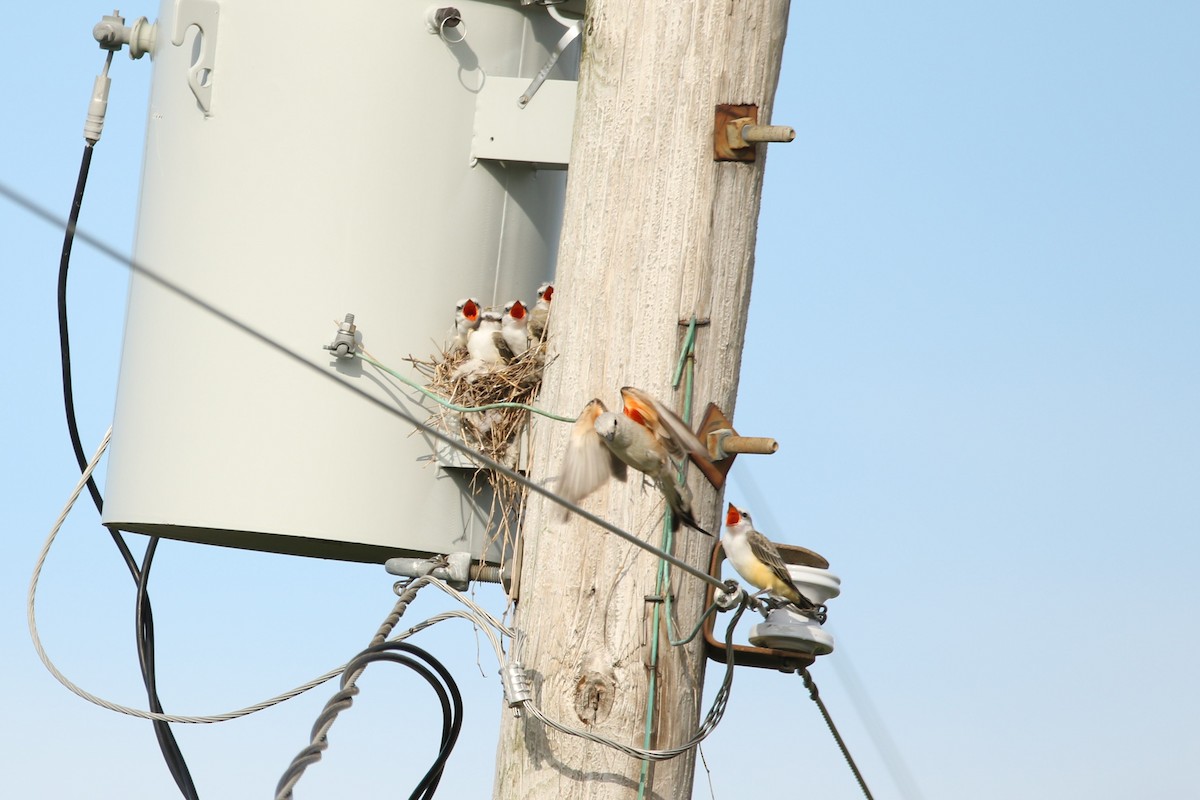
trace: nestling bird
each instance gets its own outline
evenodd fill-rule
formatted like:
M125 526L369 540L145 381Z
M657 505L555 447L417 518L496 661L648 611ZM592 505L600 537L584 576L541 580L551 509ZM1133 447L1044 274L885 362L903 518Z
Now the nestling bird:
M519 356L529 348L529 336L528 332L529 316L524 305L518 299L505 304L502 325L503 337L514 356Z
M633 387L623 387L621 391L623 402L623 414L610 413L599 399L590 400L575 424L564 458L558 489L564 498L577 503L614 475L623 481L625 464L651 477L672 510L675 524L682 523L698 531L711 535L696 523L691 506L690 490L676 483L676 470L672 457L681 460L692 454L707 458L707 453L696 436L679 417L645 393Z
M495 366L502 365L511 360L513 355L502 333L502 317L499 311L485 311L481 314L478 328L470 332L467 341L467 349L469 356L455 371L452 377L475 376Z
M750 514L729 503L727 512L725 534L722 539L724 552L739 575L760 591L755 596L764 592L790 602L802 611L816 610L816 605L802 594L789 575L786 564L776 546L766 536L754 529Z
M538 287L537 294L538 299L529 313L528 332L531 340L536 341L544 339L548 333L548 318L554 287L549 283L543 283Z
M481 315L478 328L470 334L468 338L467 349L472 358L491 364L502 364L511 359L512 353L502 333L503 318L500 312L492 311L484 311Z
M454 328L455 332L451 344L451 349L459 349L466 348L470 332L478 328L480 323L480 308L478 302L472 298L463 298L458 301L455 309Z

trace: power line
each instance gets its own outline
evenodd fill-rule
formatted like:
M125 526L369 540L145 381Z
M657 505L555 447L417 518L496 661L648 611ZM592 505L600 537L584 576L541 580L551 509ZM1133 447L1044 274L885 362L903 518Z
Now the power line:
M480 464L514 481L641 549L649 552L722 591L727 591L730 587L707 573L664 551L573 503L448 434L418 420L402 408L385 402L306 359L300 354L209 302L191 293L142 264L124 256L110 246L82 231L77 231L77 236L113 260L239 330L282 355L354 393L364 400L395 416L424 433L452 447ZM51 225L62 226L62 220L51 212L0 182L0 195Z
M485 466L642 549L724 591L730 591L733 587L695 568L678 558L643 541L457 440L453 437L421 422L401 408L384 402L307 360L300 354L207 301L190 293L173 282L86 233L78 230L78 237L105 255L296 362L339 384L426 434L432 436ZM713 707L697 735L682 746L665 750L647 750L627 747L587 732L575 730L554 722L527 700L522 705L545 724L563 732L591 739L617 748L636 758L660 760L674 757L692 749L716 727L727 703L734 661L729 658L726 676ZM0 182L0 193L15 204L52 225L62 225L58 217ZM206 718L191 718L144 712L134 714L157 720L204 722L221 720ZM732 631L745 606L743 599L728 628L727 644L731 644ZM52 667L37 641L34 629L35 643L44 662L61 681L66 680ZM36 572L30 595L30 623L33 630L33 592L36 582ZM51 540L48 541L38 565L39 570ZM334 672L319 679L312 686L333 676ZM86 697L102 705L109 705L98 698ZM118 707L113 709L128 713L135 710ZM74 501L82 487L78 487L70 502ZM90 480L90 469L84 474L84 480Z
M873 800L873 797L865 781L847 746L842 738L823 701L820 697L818 689L807 668L801 668L800 674L804 682L805 687L809 690L811 698L817 706L828 728L836 742L862 791L867 800Z

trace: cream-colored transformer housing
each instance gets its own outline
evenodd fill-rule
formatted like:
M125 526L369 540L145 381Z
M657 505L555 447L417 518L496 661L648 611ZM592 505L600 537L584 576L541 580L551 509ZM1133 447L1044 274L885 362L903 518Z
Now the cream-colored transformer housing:
M354 360L337 359L324 349L347 312L355 314L361 342L374 356L402 369L409 354L428 357L448 340L456 299L471 295L492 306L517 297L530 304L538 284L553 275L566 173L535 164L472 158L477 97L492 78L533 79L549 59L565 28L539 4L456 1L461 24L437 30L432 5L410 2L364 2L164 0L157 23L153 75L134 259L145 271L132 275L103 522L122 529L204 543L351 560L382 561L389 556L468 551L494 562L502 556L488 529L490 495L470 488L468 471L446 466L435 443L339 381L425 420L431 403ZM549 77L571 79L578 62L577 44L558 63Z

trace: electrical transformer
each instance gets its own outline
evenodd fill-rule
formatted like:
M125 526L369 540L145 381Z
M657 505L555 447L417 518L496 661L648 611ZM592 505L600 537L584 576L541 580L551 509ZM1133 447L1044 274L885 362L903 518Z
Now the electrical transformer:
M494 563L504 555L491 527L490 492L446 447L396 417L394 407L424 421L434 410L431 400L353 359L339 358L325 347L351 312L359 344L394 367L407 368L404 358L437 355L451 334L455 301L468 295L494 306L514 297L529 301L539 283L552 277L562 215L578 53L578 18L544 5L464 0L452 7L406 2L317 3L312 0L164 0L154 30L153 75L130 293L106 486L105 525L177 539L283 553L375 562L394 556L467 551Z

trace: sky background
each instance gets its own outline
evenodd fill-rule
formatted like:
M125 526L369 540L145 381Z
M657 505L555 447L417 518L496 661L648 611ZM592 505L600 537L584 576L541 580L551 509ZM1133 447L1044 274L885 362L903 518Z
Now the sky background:
M844 582L829 621L839 651L816 662L812 674L877 798L1191 797L1200 778L1199 698L1194 671L1200 512L1200 6L1193 3L799 3L794 4L773 122L795 126L797 141L770 150L737 420L740 431L773 434L782 444L775 457L739 459L727 499L750 506L762 531L823 553ZM0 564L0 662L8 699L0 740L0 792L7 796L178 797L147 723L97 708L64 691L39 664L25 628L25 592L39 547L77 478L61 409L54 298L61 233L0 198L2 307L9 324L1 493L8 553ZM169 712L220 713L272 696L341 663L365 644L392 605L391 578L380 568L162 542L152 576L161 697ZM65 217L78 170L87 97L103 59L89 32L108 7L74 1L29 5L0 55L0 181ZM739 669L726 719L705 745L694 796L731 799L770 788L819 798L857 798L859 791L797 676ZM41 580L39 615L44 644L65 674L101 697L144 707L133 644L133 584L85 497L65 526ZM393 693L417 684L380 668L362 679L363 695L332 731L332 747L297 787L300 797L406 795L433 757L434 703L420 687L399 703ZM232 723L175 728L202 797L268 797L334 687L324 686L284 705ZM73 258L70 300L78 414L89 453L111 421L128 273L83 244ZM151 63L117 56L105 136L97 149L79 226L126 253L132 244ZM466 695L466 725L438 797L488 797L501 699L493 660L464 622L449 622L413 640L444 660ZM447 606L424 592L405 620L415 623ZM499 592L487 586L477 596L498 611ZM151 3L122 11L155 17ZM711 668L705 709L721 671Z

